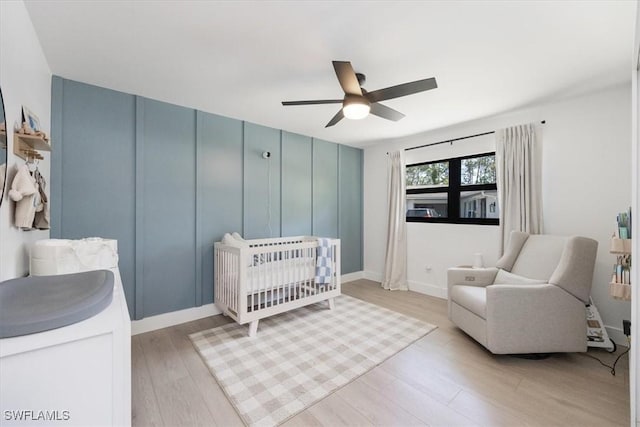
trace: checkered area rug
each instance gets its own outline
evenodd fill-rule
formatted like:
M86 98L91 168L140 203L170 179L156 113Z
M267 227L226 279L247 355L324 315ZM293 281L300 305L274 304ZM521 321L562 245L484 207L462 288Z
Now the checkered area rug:
M319 303L261 320L257 336L253 338L247 337L247 327L232 323L190 335L193 344L247 425L277 425L352 381L421 337L434 330L435 326L342 294L335 301L335 310L329 310L326 303Z

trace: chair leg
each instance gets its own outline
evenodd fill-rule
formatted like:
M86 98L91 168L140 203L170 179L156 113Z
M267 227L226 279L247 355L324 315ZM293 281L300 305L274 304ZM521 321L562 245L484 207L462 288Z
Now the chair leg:
M257 333L258 326L259 320L255 320L255 321L250 322L249 327L249 337L255 337Z
M334 298L332 298L328 299L328 301L329 309L331 310L335 309L335 303Z

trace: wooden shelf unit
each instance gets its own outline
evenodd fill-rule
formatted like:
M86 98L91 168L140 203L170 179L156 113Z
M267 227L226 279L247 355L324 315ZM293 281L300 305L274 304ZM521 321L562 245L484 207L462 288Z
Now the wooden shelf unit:
M629 284L610 282L609 285L609 295L615 299L630 301L631 299L631 285Z
M614 237L611 240L610 253L618 256L618 264L622 263L622 257L631 256L631 239L622 239ZM613 298L621 300L630 301L631 299L631 284L613 281L609 283L609 293ZM628 261L630 262L630 257Z
M17 156L25 160L31 157L34 157L38 159L44 159L44 157L38 152L43 151L51 152L51 145L41 137L32 135L22 134L14 132L14 136L13 153Z

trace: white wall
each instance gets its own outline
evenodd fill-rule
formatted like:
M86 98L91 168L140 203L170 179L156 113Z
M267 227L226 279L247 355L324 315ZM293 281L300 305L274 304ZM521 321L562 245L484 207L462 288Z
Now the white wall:
M387 208L386 193L386 152L489 131L513 125L546 120L546 125L536 125L542 141L543 205L544 228L546 233L588 236L600 241L592 294L595 302L616 341L624 342L620 333L623 318L630 319L630 303L613 300L608 294L608 285L615 258L608 253L609 238L614 230L616 214L629 208L631 201L630 127L631 122L630 85L623 85L581 97L538 106L512 113L482 119L422 134L374 145L365 149L364 237L365 243L364 266L366 276L378 281L382 273L385 249ZM486 265L493 265L498 257L498 227L492 226L408 223L409 288L440 297L446 297L446 271L448 267L473 263L473 253L483 252ZM494 150L493 138L481 137L407 152L407 162L425 161Z
M3 94L8 133L8 170L7 184L10 185L18 165L23 164L23 160L13 155L13 136L11 130L14 124L20 124L22 104L26 106L38 116L42 129L49 133L50 129L51 87L51 72L23 1L0 1L0 86ZM30 243L36 240L49 237L49 231L21 231L11 225L13 218L13 202L8 199L6 190L0 209L0 281L24 275L28 272L28 250ZM45 160L40 162L39 169L49 184L49 154L45 153Z

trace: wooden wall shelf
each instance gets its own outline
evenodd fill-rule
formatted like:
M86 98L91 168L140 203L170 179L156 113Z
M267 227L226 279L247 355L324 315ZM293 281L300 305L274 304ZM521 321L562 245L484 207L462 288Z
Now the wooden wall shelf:
M632 239L623 239L612 237L610 245L610 253L615 254L631 254L631 245Z
M623 239L612 237L610 245L609 253L617 255L617 263L615 266L612 280L609 284L609 295L616 299L630 301L632 288L630 283L631 247L632 239ZM623 266L620 273L618 273L620 266Z
M51 146L49 142L45 141L42 137L33 135L14 133L13 153L17 156L25 160L26 160L30 157L34 157L42 160L43 158L39 151L44 151L51 152Z
M630 301L631 299L631 284L615 283L609 283L609 295L616 299Z

